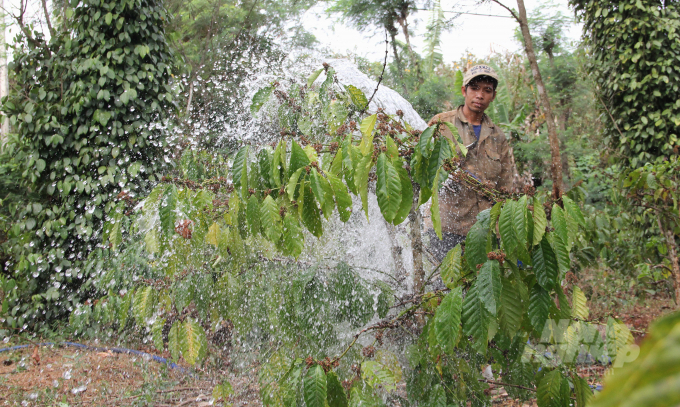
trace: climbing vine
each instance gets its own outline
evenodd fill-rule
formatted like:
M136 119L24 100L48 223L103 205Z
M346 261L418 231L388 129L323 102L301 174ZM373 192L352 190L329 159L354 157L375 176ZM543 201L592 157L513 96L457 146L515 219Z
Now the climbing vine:
M63 28L48 41L41 37L17 42L10 67L18 85L4 102L3 109L17 134L11 147L22 167L14 170L20 175L20 187L31 192L28 202L22 202L14 207L16 221L11 227L3 249L12 259L1 267L14 286L2 299L2 324L13 328L53 321L66 313L87 296L87 291L79 289L90 271L82 264L100 242L102 225L116 205L116 199L144 194L166 169L167 141L161 123L174 108L170 83L171 56L164 37L163 24L167 14L159 2L152 0L97 1L87 0L67 10Z

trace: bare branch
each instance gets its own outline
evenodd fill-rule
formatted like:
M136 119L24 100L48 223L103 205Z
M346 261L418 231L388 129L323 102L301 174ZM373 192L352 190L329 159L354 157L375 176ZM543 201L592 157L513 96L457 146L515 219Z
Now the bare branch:
M499 1L497 0L491 0L495 3L499 5L508 11L517 22L521 25L522 23L518 15L511 9Z
M383 66L382 72L376 85L376 87L373 93L370 98L369 98L365 108L360 112L363 113L369 108L370 103L374 97L377 92L384 75L388 54L388 46L389 42L387 38L387 31L385 41L386 45L385 58Z
M45 17L47 26L49 30L51 36L55 35L51 22L48 9L47 6L46 0L42 0L42 4Z

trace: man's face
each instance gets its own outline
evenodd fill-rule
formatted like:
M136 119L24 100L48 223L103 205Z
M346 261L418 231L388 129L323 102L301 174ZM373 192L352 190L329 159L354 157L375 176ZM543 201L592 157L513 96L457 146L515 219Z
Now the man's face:
M496 95L492 82L482 81L470 83L467 87L462 87L462 92L465 98L465 105L471 112L483 113L494 99Z

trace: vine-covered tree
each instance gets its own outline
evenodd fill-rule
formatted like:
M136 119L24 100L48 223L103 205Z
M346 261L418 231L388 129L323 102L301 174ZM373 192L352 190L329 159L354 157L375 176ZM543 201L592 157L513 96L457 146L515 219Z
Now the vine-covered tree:
M588 67L594 79L611 124L606 130L607 141L619 151L625 161L634 167L641 166L657 157L677 154L680 140L680 67L677 62L680 57L680 1L654 1L650 0L634 2L614 0L606 1L572 0L571 3L584 24L585 42L590 48Z
M14 326L52 318L65 312L84 294L77 291L89 271L82 268L82 262L101 240L102 225L120 199L130 203L155 180L166 165L165 150L168 144L163 129L163 120L174 108L170 77L172 56L166 43L163 26L167 16L161 1L135 0L111 1L87 0L66 11L64 25L48 42L42 35L29 36L29 31L17 43L11 68L16 85L3 106L17 135L12 150L20 163L21 185L33 193L34 199L20 206L16 215L19 220L11 228L5 247L13 260L2 269L20 287L5 295L3 308L5 323Z

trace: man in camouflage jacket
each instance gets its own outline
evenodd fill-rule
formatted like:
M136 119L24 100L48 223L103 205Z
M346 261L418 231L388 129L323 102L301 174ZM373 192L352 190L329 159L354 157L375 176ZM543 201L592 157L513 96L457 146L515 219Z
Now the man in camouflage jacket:
M454 110L436 115L429 121L430 126L439 121L453 123L468 151L461 168L482 182L489 182L494 189L512 191L517 178L517 173L511 148L503 132L484 112L495 97L499 78L491 67L484 65L478 65L468 69L465 75L462 90L465 100L463 105ZM438 261L442 261L448 251L465 240L466 235L475 221L478 213L492 206L491 201L463 184L447 181L445 187L440 190L439 201L443 240L439 240L432 228L426 231L430 238L430 249ZM451 139L453 136L446 126L439 126L441 134ZM431 226L426 220L426 226Z

